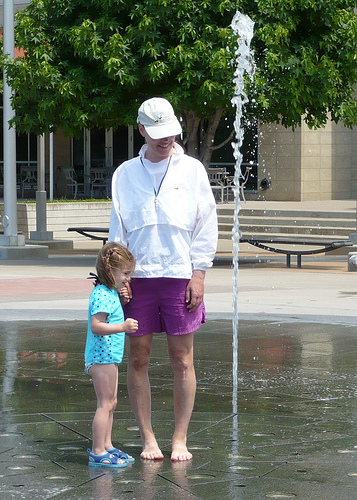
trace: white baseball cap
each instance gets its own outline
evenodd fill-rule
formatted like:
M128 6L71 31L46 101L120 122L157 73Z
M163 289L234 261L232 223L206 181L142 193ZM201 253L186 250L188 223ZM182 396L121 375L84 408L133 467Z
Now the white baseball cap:
M181 126L175 115L172 105L166 99L155 97L147 100L141 105L138 111L138 115L137 122L144 126L149 136L153 139L162 139L162 138L175 136L181 134L182 130Z

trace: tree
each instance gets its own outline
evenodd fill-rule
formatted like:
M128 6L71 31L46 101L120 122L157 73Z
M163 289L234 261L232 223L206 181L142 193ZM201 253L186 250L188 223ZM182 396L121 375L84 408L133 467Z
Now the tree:
M318 128L325 125L329 117L335 122L342 121L348 128L357 124L357 102L354 96L357 79L357 17L353 9L357 6L355 0L263 0L240 0L238 3L241 10L255 21L255 34L253 40L253 46L257 67L254 82L250 84L249 97L254 106L250 106L250 113L264 122L278 122L289 128L299 125L302 117L310 128Z
M353 12L354 0L243 0L139 0L135 3L128 0L33 0L28 8L17 14L16 44L25 50L26 56L7 62L8 80L14 90L13 105L16 111L15 124L20 131L42 133L61 128L69 135L77 135L83 127L116 127L123 124L134 124L138 107L144 99L155 95L167 97L183 120L187 151L208 165L214 144L215 132L222 117L235 112L232 106L235 40L230 25L237 8L251 17L257 23L253 44L257 68L254 80L249 86L250 104L247 108L247 116L266 122L277 121L288 127L299 124L302 114L309 126L321 126L326 122L329 112L334 120L343 120L349 127L357 123L356 101L352 97L357 74L356 65L356 17Z
M144 99L156 95L165 96L171 101L176 111L183 118L188 152L204 159L210 145L221 116L232 111L231 103L233 70L230 54L227 48L235 46L230 25L235 6L232 1L160 0L147 0L134 3L127 0L61 0L33 0L28 8L17 15L16 44L25 49L25 57L9 62L8 69L9 81L15 92L13 103L16 112L15 123L20 130L41 133L60 128L70 135L77 135L83 127L114 127L135 122L137 108ZM207 123L208 134L202 135L202 122Z

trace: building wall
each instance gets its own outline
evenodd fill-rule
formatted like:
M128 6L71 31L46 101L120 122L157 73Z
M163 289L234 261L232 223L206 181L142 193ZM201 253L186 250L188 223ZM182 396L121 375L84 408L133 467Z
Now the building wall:
M301 135L298 128L295 132L291 130L275 124L265 124L259 126L258 165L258 194L249 197L252 199L261 199L283 201L299 201L301 198ZM269 188L265 190L260 189L261 184L264 179L268 180L270 184Z
M258 187L264 178L268 179L270 186L268 190L259 190L256 195L246 195L250 199L261 199L281 201L302 201L352 199L357 198L357 127L351 130L346 128L343 124L328 122L325 128L311 131L303 121L302 126L293 131L278 125L261 125L259 136L259 164Z
M31 3L27 0L15 0L14 3L14 13L28 6ZM2 24L3 16L3 4L4 4L3 0L0 0L0 21Z
M336 125L332 123L333 132L332 139L332 152L331 150L332 163L331 167L332 171L332 186L331 199L344 199L357 198L357 186L356 182L357 166L356 146L357 140L357 130L356 126L353 130L348 129L341 124Z
M341 124L335 124L329 121L325 128L316 131L308 129L305 123L302 127L302 160L301 164L302 176L302 201L316 200L349 199L356 197L356 186L353 182L353 178L357 169L356 159L353 153L353 145L356 141L357 137L357 129L352 130L348 129Z

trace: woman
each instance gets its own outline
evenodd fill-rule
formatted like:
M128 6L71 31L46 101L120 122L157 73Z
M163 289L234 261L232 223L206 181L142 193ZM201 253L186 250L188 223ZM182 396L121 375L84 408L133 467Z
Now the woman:
M162 459L163 455L158 445L151 423L151 396L148 370L154 333L166 332L170 359L174 375L174 397L175 429L173 435L171 461L188 461L193 457L187 448L187 432L195 401L196 382L193 358L193 334L205 320L205 312L203 300L205 271L212 265L217 243L217 219L215 202L204 166L196 159L186 156L174 137L183 132L171 105L166 99L152 98L141 104L138 113L139 131L146 141L137 158L125 162L115 171L112 182L112 208L109 237L109 241L116 241L128 247L135 257L136 266L132 288L132 300L125 307L125 316L133 316L138 320L139 328L134 334L129 333L128 374L128 390L132 407L139 425L143 446L141 457L147 459Z

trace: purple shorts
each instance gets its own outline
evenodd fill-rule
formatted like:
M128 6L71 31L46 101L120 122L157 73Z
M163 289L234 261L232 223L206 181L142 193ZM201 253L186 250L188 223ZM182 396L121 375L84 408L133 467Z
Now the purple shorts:
M205 308L203 302L195 312L188 312L185 302L185 296L188 279L166 278L133 278L131 285L133 296L131 300L124 308L125 318L131 317L138 320L139 328L135 333L125 334L129 336L141 336L153 333L165 332L169 335L183 335L196 331L205 320Z

